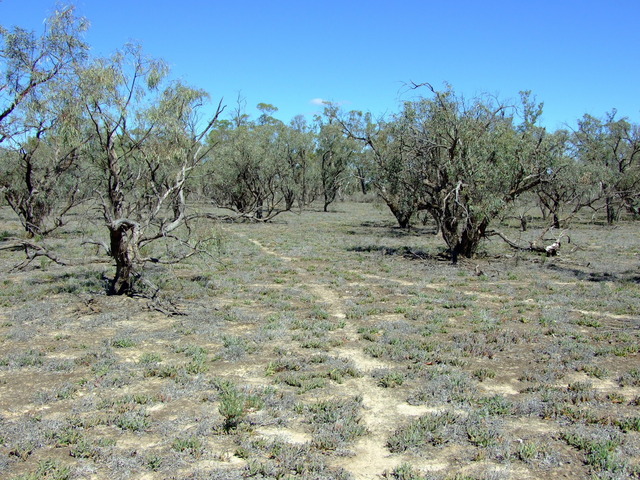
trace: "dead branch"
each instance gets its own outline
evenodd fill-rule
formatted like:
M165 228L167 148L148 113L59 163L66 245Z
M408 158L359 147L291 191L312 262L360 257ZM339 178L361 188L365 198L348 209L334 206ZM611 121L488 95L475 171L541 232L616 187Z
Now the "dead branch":
M102 241L86 240L81 243L81 245L95 245L104 249L106 254L109 256L111 255L111 250L108 245L104 242Z
M148 289L150 293L146 293L139 290L134 293L135 297L145 298L149 301L146 306L150 311L157 311L169 317L174 316L183 316L188 315L181 311L174 301L163 297L158 286L142 276L138 276L136 281L143 283Z
M234 223L238 221L242 222L261 223L267 223L269 222L278 215L287 211L285 210L276 209L262 218L258 218L256 208L245 212L240 212L232 207L220 205L214 205L218 208L234 212L234 215L217 215L209 213L205 213L195 214L188 217L188 220L200 218L206 218L229 223Z
M150 311L157 311L169 317L174 316L186 316L187 314L181 311L175 303L170 300L162 301L158 298L154 298L148 302L147 307Z
M564 229L551 244L545 246L541 246L544 242L544 235L553 229L553 225L542 231L541 235L527 246L520 245L506 237L502 232L496 230L488 231L484 234L488 237L493 236L497 236L500 238L512 248L519 251L526 251L546 254L548 256L554 256L558 255L561 245L561 239L566 236L567 240L567 243L571 243L570 237L566 234Z
M45 247L26 240L20 240L9 244L0 246L0 250L9 250L16 251L23 250L26 256L25 260L13 266L10 271L12 272L22 270L28 266L32 261L38 257L44 257L48 258L58 265L65 266L69 265L69 263L61 260L59 257Z

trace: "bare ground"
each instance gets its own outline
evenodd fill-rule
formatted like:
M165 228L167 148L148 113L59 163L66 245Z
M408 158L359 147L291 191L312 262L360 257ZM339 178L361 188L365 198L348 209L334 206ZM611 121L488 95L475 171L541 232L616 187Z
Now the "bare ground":
M417 478L590 478L637 478L640 462L639 403L640 395L640 297L636 224L623 224L613 231L595 225L580 225L572 237L575 243L556 260L505 251L499 243L489 242L479 258L454 267L438 259L439 240L422 232L403 232L395 229L386 214L367 205L344 204L335 214L305 213L271 225L227 225L219 229L225 246L218 262L200 261L146 272L163 291L160 303L145 297L105 297L101 277L112 272L108 263L63 267L44 262L3 277L0 318L0 476L25 479L50 459L49 468L68 469L70 478L409 478L408 470ZM227 384L233 385L242 406L239 423L225 429L225 399ZM423 431L410 430L422 420L450 413L449 423ZM605 255L598 243L604 232L616 235L615 249ZM14 254L1 252L3 272L22 259ZM7 210L2 210L6 230L17 229ZM486 273L476 277L476 264Z

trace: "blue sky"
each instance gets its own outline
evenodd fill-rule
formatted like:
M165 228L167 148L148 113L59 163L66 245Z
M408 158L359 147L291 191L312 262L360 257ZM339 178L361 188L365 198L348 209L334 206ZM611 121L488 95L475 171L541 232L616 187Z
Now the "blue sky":
M441 89L446 81L467 97L482 93L495 94L503 100L516 99L520 90L531 90L538 100L544 102L543 124L551 130L572 125L585 113L600 117L613 108L636 123L640 121L640 0L573 0L399 1L356 0L292 1L142 0L76 0L77 12L89 19L91 26L86 38L96 56L108 55L128 41L138 41L149 55L165 59L172 68L172 76L209 92L214 100L222 99L232 109L239 95L246 100L248 114L258 117L255 107L260 102L271 103L280 109L275 116L288 123L296 114L312 115L321 108L315 104L321 99L342 103L344 109L370 111L376 116L398 112L400 103L418 93L405 88L409 82L428 82ZM52 0L0 0L0 25L16 25L42 32L42 22L57 4Z

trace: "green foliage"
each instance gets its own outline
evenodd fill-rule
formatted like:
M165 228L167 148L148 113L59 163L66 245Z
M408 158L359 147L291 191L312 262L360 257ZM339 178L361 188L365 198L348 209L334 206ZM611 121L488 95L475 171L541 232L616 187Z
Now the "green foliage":
M82 199L82 175L79 163L80 155L86 152L86 138L82 123L83 116L77 101L78 72L86 58L88 47L81 38L89 22L75 15L73 6L55 12L47 19L45 32L39 38L33 33L17 27L10 31L0 27L0 137L3 147L0 151L0 186L6 201L18 216L25 230L31 236L46 235L62 225L67 212Z
M377 381L377 385L386 388L393 388L397 386L401 386L404 382L405 376L398 372L389 372L383 374L379 377Z
M336 200L339 191L345 187L352 173L349 168L357 162L357 157L360 149L354 139L343 136L342 125L335 119L338 109L335 105L326 104L323 116L316 116L316 157L320 173L320 186L323 199L323 208L326 212L330 204Z
M634 417L627 418L617 421L616 424L625 432L640 432L640 416L636 416Z
M479 447L485 448L496 444L499 440L499 433L484 417L477 417L466 422L466 432L469 442Z
M113 340L111 343L112 346L116 348L128 348L136 346L136 342L132 339L127 337L121 337L123 338L118 338Z
M453 90L437 91L427 84L433 98L423 98L405 103L402 111L391 119L372 126L370 118L354 115L342 122L350 136L363 142L369 148L371 159L369 166L372 182L402 227L407 226L415 212L422 209L434 218L455 261L458 255L473 256L490 223L517 198L547 179L550 174L548 168L557 152L557 138L546 135L545 130L535 125L543 107L534 103L527 91L521 94L521 109L508 106L488 96L467 100L455 94Z
M147 352L143 353L138 361L142 364L145 365L157 363L162 361L162 357L160 354L152 352Z
M223 390L220 396L220 404L218 409L220 413L224 418L224 427L226 431L236 428L246 412L246 401L245 396L234 388Z
M220 392L219 399L220 401L218 409L224 420L223 427L226 432L236 429L247 413L251 410L257 410L263 407L263 402L260 396L240 390L231 382L223 380L217 380L213 382Z
M362 402L361 398L357 397L352 399L342 400L335 399L318 402L307 407L307 411L310 416L308 420L312 427L314 433L312 442L315 447L321 450L335 450L345 446L361 436L367 433L366 427L362 424L359 412Z
M156 471L159 470L162 465L163 461L163 459L160 455L150 454L152 455L148 455L145 459L147 468L152 471Z
M572 141L577 159L584 165L586 170L590 173L593 185L599 187L593 194L596 199L603 199L608 224L614 223L619 217L620 211L624 208L637 215L639 211L638 199L637 193L640 186L640 165L638 161L640 154L640 128L636 125L630 123L627 118L615 119L617 113L614 109L603 119L599 119L590 115L586 115L578 121L578 128L573 136Z
M138 409L122 412L114 418L112 423L123 430L128 430L136 432L146 430L149 426L150 422L148 413L144 410Z
M429 477L423 475L418 472L411 464L407 463L403 463L395 468L394 468L392 472L385 472L381 478L387 479L400 480L428 480Z
M618 383L622 386L640 386L640 369L636 368L632 368L618 379Z
M491 379L495 377L496 376L496 372L494 370L485 368L481 368L473 372L473 376L476 378L481 382L487 379Z
M83 72L80 84L88 126L91 132L89 180L95 189L110 239L108 251L116 263L116 273L110 287L110 294L132 293L135 267L146 261L140 251L151 242L174 239L177 250L171 251L172 261L194 253L196 246L189 243L189 232L177 232L186 220L186 182L195 169L201 166L211 149L201 143L222 110L220 105L211 121L199 130L196 126L199 108L208 96L204 91L192 88L178 82L167 84L168 68L163 61L147 57L138 45L128 45L111 57L94 60Z
M508 400L503 397L498 395L494 395L494 396L482 398L478 400L480 407L479 413L487 415L507 415L513 412L513 404Z
M519 446L518 445L517 455L519 459L525 462L530 462L534 460L543 452L544 448L543 446L536 442L530 441L524 441L526 442L521 442Z

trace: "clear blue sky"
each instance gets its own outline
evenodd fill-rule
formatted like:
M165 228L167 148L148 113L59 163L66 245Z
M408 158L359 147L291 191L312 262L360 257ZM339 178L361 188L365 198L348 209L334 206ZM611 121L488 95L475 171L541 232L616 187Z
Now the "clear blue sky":
M76 0L77 12L89 19L91 26L86 38L96 56L108 55L128 41L140 42L148 54L165 59L171 65L173 76L205 90L233 108L239 93L247 101L247 113L257 118L255 107L259 102L271 103L280 109L275 116L286 122L298 114L311 115L320 108L313 103L321 99L343 103L343 108L370 111L376 115L397 112L401 102L417 92L407 91L407 82L429 82L440 89L446 81L466 97L485 92L505 100L517 98L519 90L530 90L545 104L543 124L552 130L575 123L585 112L599 117L614 108L637 124L640 114L640 0L491 0L423 1L331 0L316 1L198 0ZM42 32L42 22L57 4L52 0L0 0L0 25L16 25Z

